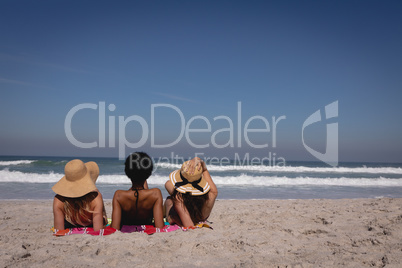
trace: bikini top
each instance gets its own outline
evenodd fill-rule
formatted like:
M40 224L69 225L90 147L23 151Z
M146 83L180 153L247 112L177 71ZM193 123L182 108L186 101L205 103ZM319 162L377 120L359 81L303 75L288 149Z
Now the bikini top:
M138 213L138 202L139 194L139 190L145 190L143 189L139 189L133 188L135 189L130 189L134 191L134 197L136 197L136 208L134 216L134 218L136 218ZM153 218L154 217L150 217L152 218L139 220L142 224L152 224Z

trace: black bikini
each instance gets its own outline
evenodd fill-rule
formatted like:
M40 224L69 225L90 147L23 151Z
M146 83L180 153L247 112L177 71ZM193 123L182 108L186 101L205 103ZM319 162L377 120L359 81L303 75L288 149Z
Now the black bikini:
M138 213L138 208L139 190L143 190L144 189L140 189L132 188L130 189L134 191L134 197L136 197L136 208L134 216L134 218L136 218ZM153 218L152 216L150 219L146 220L137 220L133 222L130 223L133 225L135 225L152 224Z

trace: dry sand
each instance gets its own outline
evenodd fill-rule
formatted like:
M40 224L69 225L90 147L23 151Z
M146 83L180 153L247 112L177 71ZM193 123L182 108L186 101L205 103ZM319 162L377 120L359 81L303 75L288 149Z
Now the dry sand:
M109 236L97 237L86 235L72 235L64 237L53 237L50 229L52 222L52 201L0 201L0 265L4 267L167 267L315 267L402 267L402 199L342 199L340 200L218 200L210 218L214 230L205 228L184 232L180 230L168 233L159 233L152 235L137 233L126 234L116 233ZM111 203L109 199L105 203L109 217L111 214Z

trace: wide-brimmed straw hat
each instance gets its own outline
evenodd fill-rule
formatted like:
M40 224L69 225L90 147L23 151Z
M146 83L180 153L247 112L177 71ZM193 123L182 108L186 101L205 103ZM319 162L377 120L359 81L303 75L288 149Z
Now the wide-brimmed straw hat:
M94 164L90 162L85 165L80 159L75 159L67 163L65 167L65 176L58 181L51 189L57 194L66 197L75 198L83 196L93 191L96 191L97 189L94 182L99 174L99 169L96 163ZM92 173L93 179L91 176Z
M206 194L210 190L210 186L203 176L202 173L202 169L199 170L195 169L193 174L190 174L188 170L188 161L183 163L183 164L180 170L176 170L171 173L169 177L170 181L178 192L184 193L188 193L192 195L202 195Z
M91 178L95 184L99 176L99 168L96 162L92 161L85 163L85 165L90 174Z

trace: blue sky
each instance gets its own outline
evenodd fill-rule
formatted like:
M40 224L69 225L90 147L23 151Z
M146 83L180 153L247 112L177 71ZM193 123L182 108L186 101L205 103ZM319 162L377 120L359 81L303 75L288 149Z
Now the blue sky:
M144 150L155 156L204 154L210 156L233 158L234 154L266 157L270 153L288 160L316 160L304 147L302 139L302 127L305 120L316 111L337 100L339 116L327 122L323 120L305 129L304 143L318 151L325 152L326 136L326 123L338 123L339 161L365 161L402 162L402 107L400 103L402 99L402 4L398 1L130 1L1 1L0 6L0 155L87 156L117 157L122 136L132 144L147 139L139 148L125 148L125 154L135 150ZM188 128L207 128L207 120L211 126L210 131L189 134L191 142L210 147L194 148L184 135L176 145L165 148L155 148L151 143L151 111L154 104L168 104L178 109L184 116L185 124L192 120ZM173 109L165 106L154 109L154 140L160 144L167 144L179 138L182 127L179 114ZM66 137L65 118L72 108L84 103L97 105L98 109L82 109L73 116L71 128L74 137L83 143L99 142L99 103L105 103L105 147L85 149L74 146ZM264 148L256 148L247 144L243 134L238 147L238 107L241 102L241 134L247 120L254 116L261 116L250 123L249 128L262 129L266 127L262 117L269 123L270 132L249 133L249 140L256 145L269 144ZM216 148L210 140L214 132L222 130L214 136L218 145L228 144L230 137L228 120L213 120L218 116L226 116L233 121L233 147ZM148 137L137 120L127 122L123 134L118 118L126 119L131 116L144 119L148 127ZM273 138L272 118L287 117L277 123L275 148L272 143ZM109 142L109 127L115 132L114 149ZM110 103L116 107L112 112L108 108ZM115 127L108 119L114 117Z

